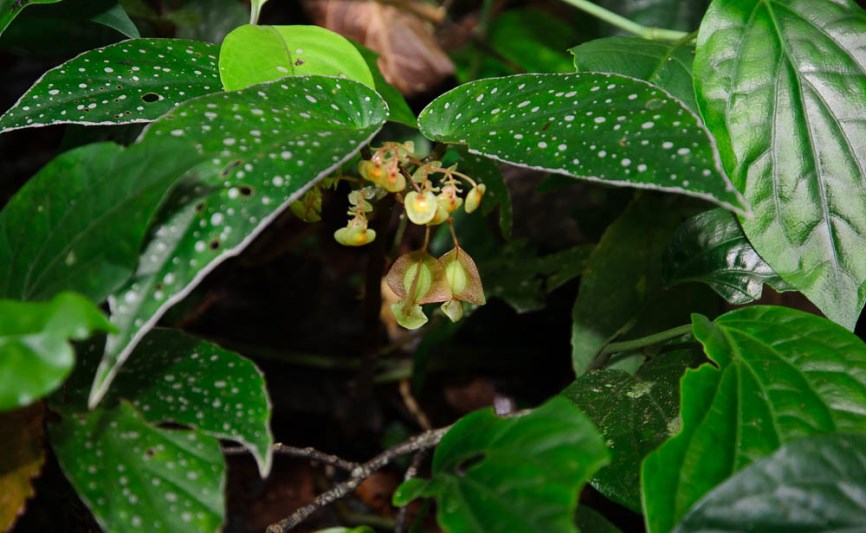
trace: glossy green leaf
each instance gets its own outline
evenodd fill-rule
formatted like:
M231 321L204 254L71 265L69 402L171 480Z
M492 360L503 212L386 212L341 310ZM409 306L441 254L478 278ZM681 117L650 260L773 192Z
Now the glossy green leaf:
M866 111L866 57L863 36L866 32L866 13L850 0L774 0L716 1L710 8L700 30L694 68L697 99L706 123L717 139L731 179L753 207L756 217L742 222L745 233L759 254L781 278L802 292L831 319L852 330L866 299L866 211L862 208L866 190L866 123L861 119Z
M29 5L38 4L48 4L58 2L62 0L0 0L0 33L1 35L6 28L23 9Z
M0 118L0 132L29 127L69 123L89 125L105 125L150 122L188 99L220 90L215 46L204 42L174 39L136 39L122 42L86 52L47 72Z
M572 312L572 364L578 378L588 369L601 349L639 316L646 307L659 303L662 290L660 258L672 232L679 224L684 211L682 207L673 202L674 197L643 197L634 201L618 219L609 227L590 256ZM693 309L683 308L684 301L674 303L664 313L682 314L685 322Z
M597 472L591 482L596 489L609 498L637 512L641 510L640 483L640 466L643 458L679 430L679 382L686 368L700 362L694 350L686 348L665 349L640 368L634 376L620 370L594 370L582 376L561 393L586 413L599 429L611 453L611 463Z
M518 165L614 185L663 190L699 197L740 213L747 209L721 168L715 144L697 116L662 90L644 81L615 74L597 73L519 75L479 81L463 85L439 97L426 107L419 116L419 125L424 136L437 141L467 144L470 152Z
M753 306L730 312L712 322L700 315L693 316L693 331L707 354L719 366L706 365L687 373L683 380L681 405L682 431L645 459L642 474L642 490L646 520L650 533L669 531L700 498L734 473L785 444L807 436L840 432L865 433L866 427L866 344L839 325L817 316L783 307Z
M172 140L165 143L148 143L125 148L111 143L92 144L61 154L28 181L0 213L0 297L27 300L44 300L63 290L77 291L95 302L101 302L128 279L134 270L149 225L170 189L186 171L202 160L189 143Z
M527 72L572 72L571 64L566 49L574 43L575 33L574 27L561 17L543 9L520 7L503 11L493 22L488 33L489 46L504 58L521 67Z
M184 194L180 194L165 212L142 256L138 270L128 284L111 298L112 320L122 332L108 339L105 357L96 378L90 400L93 405L104 395L117 368L124 362L140 339L173 304L181 300L217 265L244 249L270 222L320 178L327 176L352 156L376 134L387 118L385 103L368 87L350 80L312 76L288 78L238 91L199 98L184 104L146 129L143 143L181 136L198 144L201 152L212 159L209 165L199 168L199 180Z
M692 77L692 64L695 47L687 43L676 44L630 37L609 37L590 41L570 49L574 59L574 67L579 71L611 72L644 80L662 88L678 99L690 109L697 113Z
M131 39L139 39L141 36L137 28L123 7L117 0L113 0L108 5L105 10L93 16L90 20L111 28Z
M580 531L588 533L621 533L621 531L598 512L591 508L581 504L577 509L575 516L575 523Z
M249 21L249 11L242 2L235 0L183 0L177 10L167 14L166 17L176 24L176 37L186 39L202 40L213 43L221 43L229 32Z
M230 91L242 89L255 84L276 80L287 76L312 75L338 76L361 82L370 87L375 87L373 76L360 52L345 37L319 26L273 26L243 25L227 35L220 48L219 71L223 87Z
M501 171L495 161L470 153L462 147L458 151L460 158L459 167L462 172L469 175L476 181L484 184L487 188L481 204L481 211L484 216L489 215L498 207L499 215L498 219L500 231L505 239L510 239L513 225L513 217L511 196Z
M573 518L579 493L583 485L596 470L607 463L608 455L601 438L591 422L570 402L563 398L555 398L527 415L506 419L498 417L489 409L476 412L461 419L445 436L435 451L430 480L416 478L400 486L394 496L395 504L404 505L417 497L436 497L438 502L437 520L445 532L470 531L504 531L515 532L552 531L561 532L576 531Z
M34 303L0 300L0 411L24 406L56 389L68 375L74 364L74 352L69 340L83 340L95 331L109 332L113 328L96 306L84 298L73 293L61 293L50 302Z
M703 282L732 304L745 304L760 298L764 283L778 291L791 290L789 286L763 261L748 241L739 223L732 214L721 209L715 209L696 215L687 221L675 231L663 257L663 276L665 283L672 285L688 282Z
M219 530L223 521L225 467L218 440L191 431L164 429L149 425L128 403L124 402L117 407L86 412L62 412L60 424L51 425L51 441L62 469L80 497L89 508L103 529L110 531L143 530L157 532L213 532Z
M370 71L374 81L374 87L387 104L389 111L389 120L403 124L412 128L417 128L417 119L402 94L394 86L387 82L378 65L379 54L356 42L350 41L362 56Z
M805 438L784 446L770 456L750 465L717 487L692 508L674 531L680 533L704 531L731 532L750 530L770 533L800 531L858 531L863 529L863 518L866 514L866 435L836 434Z

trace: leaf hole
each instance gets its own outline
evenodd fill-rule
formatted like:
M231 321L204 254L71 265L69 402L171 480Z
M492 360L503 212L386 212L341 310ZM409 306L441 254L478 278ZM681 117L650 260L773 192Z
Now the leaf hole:
M203 202L199 202L195 207L195 211L198 213L202 213L206 206L206 202L202 201Z
M159 101L163 99L163 97L157 93L149 92L141 96L141 100L146 103L151 103Z
M220 246L220 242L218 239L214 239L210 241L209 246L210 250L215 250L219 248Z
M469 469L481 462L485 457L485 453L477 453L466 458L461 461L457 464L455 468L455 472L459 477L463 477Z
M150 458L154 457L155 453L156 453L154 448L148 448L145 452L145 456L149 458Z
M248 197L252 195L254 191L252 187L245 185L238 188L239 191L241 195Z

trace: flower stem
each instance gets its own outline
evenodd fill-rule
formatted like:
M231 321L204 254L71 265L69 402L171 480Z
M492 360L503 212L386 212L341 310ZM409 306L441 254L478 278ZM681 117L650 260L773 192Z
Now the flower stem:
M598 355L602 356L616 353L632 351L661 343L679 337L692 332L692 324L687 324L670 329L644 337L632 340L611 343L604 347Z
M269 0L251 0L251 11L250 24L255 26L258 22L262 6Z
M616 27L642 38L650 40L655 40L678 41L689 35L685 32L655 27L647 27L630 20L593 3L588 0L562 0L566 3Z

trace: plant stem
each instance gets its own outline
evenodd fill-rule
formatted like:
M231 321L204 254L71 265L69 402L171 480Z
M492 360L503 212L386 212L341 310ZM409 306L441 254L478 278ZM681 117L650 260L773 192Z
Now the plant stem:
M678 41L689 35L685 32L661 28L649 27L644 26L610 11L587 0L562 0L566 3L616 27L642 38L652 40L659 40Z
M269 0L251 0L251 8L250 25L256 25L258 22L262 6Z
M619 342L611 343L604 347L599 354L601 356L622 352L632 351L664 342L682 336L691 332L692 328L691 324L687 324L670 329L644 337L632 340Z

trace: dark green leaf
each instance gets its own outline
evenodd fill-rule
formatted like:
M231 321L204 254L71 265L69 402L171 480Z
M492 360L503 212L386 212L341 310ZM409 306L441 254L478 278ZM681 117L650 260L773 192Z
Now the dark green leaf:
M437 518L440 526L447 532L463 531L556 532L576 531L573 518L580 489L596 470L608 462L608 455L601 438L589 420L570 402L563 398L555 398L529 414L508 419L499 418L490 410L479 411L462 418L445 436L434 454L431 480L414 478L400 486L394 496L396 505L404 505L417 497L436 497L438 501Z
M52 445L63 470L79 496L91 510L99 523L106 531L129 531L139 529L155 532L213 532L219 530L223 520L225 465L217 439L190 431L169 430L151 426L126 402L110 410L100 409L83 413L63 412L61 422L51 427Z
M644 457L679 430L679 382L686 368L700 361L692 348L664 349L639 369L636 375L632 376L620 370L594 370L582 376L562 393L584 411L600 430L611 452L611 463L597 472L592 481L593 486L607 497L637 512L641 511L640 480L640 466Z
M28 303L0 299L0 410L6 410L26 405L57 388L70 372L74 364L74 351L69 344L69 340L83 340L95 331L107 332L113 329L109 322L91 302L73 293L61 293L50 302L42 303Z
M202 159L188 143L172 140L164 143L149 143L126 148L110 143L93 144L62 154L37 173L12 199L0 215L0 297L28 300L44 300L63 290L78 291L95 302L101 302L128 279L135 268L148 226L172 186L188 170Z
M730 213L721 209L715 209L697 215L688 220L674 232L663 257L663 275L665 283L672 285L691 281L705 283L729 302L735 304L745 304L760 298L765 283L778 291L792 290L758 255L747 240L736 218Z
M866 13L851 0L803 0L718 0L711 6L701 26L694 69L697 100L707 124L718 141L725 167L754 210L755 218L741 221L747 237L759 254L781 278L805 294L831 319L852 330L866 299L866 210L862 201L866 196L866 147L866 123L862 120L866 98L866 56L862 38L866 31Z
M209 43L174 39L139 39L122 42L86 52L44 74L0 119L0 132L35 126L68 123L91 125L121 124L151 121L188 99L220 90L219 77L216 61L217 48Z
M172 209L167 209L143 255L137 274L112 298L112 321L122 332L109 338L106 353L91 394L92 405L105 393L112 377L140 339L172 305L187 295L209 271L230 257L238 254L277 216L317 180L331 173L377 133L387 117L385 104L372 89L351 80L312 76L290 78L241 90L199 98L181 106L152 125L143 133L144 142L161 142L177 135L197 143L202 153L211 158L211 163L198 169L201 177L190 193L177 197Z
M866 344L839 325L811 314L782 307L753 306L728 313L713 322L700 315L693 316L693 331L707 354L719 366L706 365L687 373L682 382L682 432L645 459L642 474L645 513L650 533L669 531L695 502L732 474L783 445L806 436L838 432L864 433L866 427Z
M574 66L579 71L611 72L633 77L647 81L664 89L680 100L693 111L697 113L692 77L692 64L695 47L689 43L675 44L630 37L609 37L590 41L570 49L574 57Z
M201 40L213 43L221 43L230 31L248 22L249 18L249 11L239 0L183 0L179 9L165 16L177 25L176 36L179 38Z
M479 81L461 86L439 97L424 109L418 119L423 135L437 141L467 144L471 152L519 165L615 185L664 190L703 198L740 213L747 211L744 203L721 169L715 144L697 116L668 94L647 82L614 74L597 73L521 75Z
M603 516L592 508L580 504L577 509L575 517L576 524L579 530L586 533L621 533L621 530L616 527L612 524Z
M33 4L48 4L58 2L62 0L0 0L0 35L25 6L26 7Z
M373 77L375 89L385 101L389 109L389 120L403 124L412 128L417 128L417 119L402 94L394 86L387 82L378 66L378 60L379 54L356 42L350 41L360 53L367 65Z
M866 512L866 436L838 434L805 438L782 447L772 455L750 465L717 487L692 508L675 530L679 533L706 531L724 532L755 531L767 532L818 531L862 531Z
M235 29L227 35L220 48L219 67L221 81L226 90L242 89L255 84L277 80L286 76L308 75L312 74L343 77L361 82L370 87L374 87L374 80L365 60L354 46L343 36L318 26L264 26L248 24Z
M575 32L574 28L561 18L541 9L531 8L508 9L495 19L489 31L488 41L490 46L499 54L527 72L571 72L572 66L566 50L573 43Z
M91 20L115 30L127 37L131 39L137 39L141 37L139 31L122 6L116 1L112 1L107 6L105 10L93 16Z
M620 333L637 317L646 305L655 303L662 291L660 258L672 232L680 223L684 209L672 202L672 197L648 197L638 198L608 229L590 256L573 310L572 343L572 364L577 376L581 376L589 367L605 344ZM682 307L682 302L677 302L668 311L672 311ZM685 309L685 320L693 309Z
M694 31L700 23L707 6L710 4L710 0L600 0L598 3L606 8L640 24L649 27L668 28L683 31Z
M460 155L460 167L461 171L468 174L474 179L488 187L481 205L482 213L487 217L497 206L499 210L499 227L504 238L509 239L511 235L513 220L511 196L498 165L490 159L470 153L461 147L458 151Z

